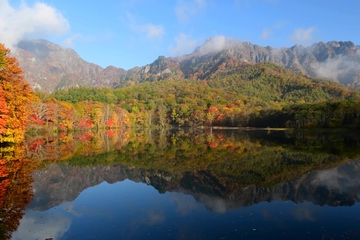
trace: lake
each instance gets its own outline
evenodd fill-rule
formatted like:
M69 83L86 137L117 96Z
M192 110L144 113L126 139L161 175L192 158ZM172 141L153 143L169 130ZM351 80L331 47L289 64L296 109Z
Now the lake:
M116 131L65 133L54 136L28 136L24 144L7 151L4 157L10 159L8 164L2 163L1 188L0 202L2 209L1 237L15 239L233 239L360 239L360 137L358 133L308 131L302 132L264 130L234 130L207 129L192 131L183 129L164 132L136 131L120 132Z

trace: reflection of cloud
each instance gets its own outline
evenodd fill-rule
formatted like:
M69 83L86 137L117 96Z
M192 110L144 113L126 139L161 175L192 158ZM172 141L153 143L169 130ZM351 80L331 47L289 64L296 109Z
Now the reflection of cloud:
M69 22L63 17L61 13L57 10L44 3L38 2L34 6L30 7L23 3L16 9L11 6L10 5L8 0L0 0L0 41L10 48L14 47L18 42L28 37L37 37L50 34L60 35L69 32Z
M226 211L226 202L224 199L213 197L206 196L202 196L201 198L200 196L200 201L210 209L215 212L220 213L225 213Z
M332 170L328 170L320 171L317 175L318 185L323 186L324 186L329 190L340 192L343 192L347 190L346 187L347 183L351 185L351 182L347 181L341 181L341 179L348 179L348 176L345 175L338 171L338 169L330 169Z
M147 218L145 219L145 223L149 225L153 225L160 224L160 223L164 222L165 218L165 217L162 213L158 212L149 212Z
M265 220L266 219L273 219L270 212L269 213L269 209L266 209L266 208L262 210L262 214Z
M198 207L196 200L191 196L180 193L173 192L169 194L169 202L172 203L176 204L176 211L180 214L184 216L188 214L190 212L194 210Z
M69 213L70 213L74 216L79 217L83 215L83 214L78 212L74 210L74 206L75 206L73 202L67 202L59 206L62 208Z
M182 215L186 215L199 207L198 203L191 195L187 195L180 193L170 193L169 197L169 201L176 204L177 206L177 212L181 214ZM200 202L213 212L221 213L225 213L227 209L227 207L226 200L217 197L213 197L205 195L201 195L196 197L199 202Z
M16 232L13 233L12 238L13 240L34 239L45 239L50 238L57 239L61 238L64 234L69 228L71 224L71 220L70 217L58 214L50 216L48 212L41 212L33 211L29 210L24 217L20 220L20 225Z
M295 218L299 221L315 221L314 216L313 218L312 213L309 208L304 205L298 205L300 206L296 206L292 211L293 214Z

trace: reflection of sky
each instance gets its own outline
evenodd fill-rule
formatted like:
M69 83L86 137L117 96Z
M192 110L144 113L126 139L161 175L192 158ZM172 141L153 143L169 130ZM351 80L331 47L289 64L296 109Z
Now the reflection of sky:
M71 217L66 215L60 211L56 211L52 210L44 212L38 212L29 210L20 222L20 225L17 231L13 233L12 240L20 240L29 239L27 240L36 239L46 239L51 238L56 239L60 239L69 228L71 223Z
M192 196L183 194L181 193L171 192L169 195L169 202L173 204L174 204L177 214L178 212L181 216L185 216L187 215L191 212L197 209L199 206L195 199Z
M27 210L26 214L21 221L18 231L13 235L14 239L44 239L52 237L54 239L170 239L301 239L331 237L335 239L342 234L347 237L360 231L360 219L357 213L360 209L359 204L349 207L321 207L308 202L297 204L291 201L286 202L282 201L265 202L242 208L231 210L225 209L227 200L198 194L196 202L193 196L175 192L160 194L151 186L141 183L135 183L128 180L113 184L103 183L97 186L86 189L72 203L65 203L55 208L42 212Z

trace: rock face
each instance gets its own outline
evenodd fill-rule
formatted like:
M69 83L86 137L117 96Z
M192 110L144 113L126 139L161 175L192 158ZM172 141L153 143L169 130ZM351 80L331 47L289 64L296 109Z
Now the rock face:
M47 92L51 92L55 90L71 87L82 86L107 87L112 87L119 83L121 75L125 73L125 70L111 66L104 69L95 64L89 63L80 58L78 54L71 49L64 48L60 46L45 40L35 40L31 41L23 41L18 44L18 49L14 52L19 61L20 65L24 71L26 81L28 81L33 89Z
M322 42L316 43L311 46L307 47L296 45L290 48L280 48L264 47L245 42L218 37L207 40L203 45L196 48L192 54L176 58L168 58L160 57L154 62L143 67L139 70L128 75L128 79L137 79L138 82L145 81L151 81L166 78L170 78L177 79L181 78L198 79L209 79L236 72L236 68L245 63L250 63L271 62L295 71L310 75L312 77L324 78L338 82L351 87L360 87L360 46L356 46L351 42L339 42L333 41L326 43Z
M195 79L208 79L219 76L219 71L224 75L236 72L236 67L244 63L271 62L296 71L316 77L337 81L345 85L360 88L360 46L356 46L351 42L320 42L308 47L297 45L290 48L280 48L264 47L245 42L219 37L208 39L202 46L197 47L192 54L174 58L166 58L161 56L152 63L142 67L137 67L126 71L120 68L108 67L104 69L97 65L82 60L73 50L64 48L45 40L24 41L19 43L16 55L25 73L26 80L31 84L32 88L47 92L76 86L111 87L134 84L145 81L157 81L169 78L176 79L186 78Z
M43 170L35 172L33 185L34 197L29 206L30 209L39 210L45 210L65 202L74 200L85 189L99 184L103 182L113 183L127 179L136 182L142 182L152 186L161 193L170 192L179 192L189 194L213 211L225 211L229 209L244 207L266 201L270 202L275 200L292 201L296 203L310 201L317 205L340 206L348 206L360 201L360 161L352 161L337 168L320 171L315 171L301 177L270 187L261 187L253 185L243 186L235 180L224 185L208 171L200 171L180 173L168 172L157 170L148 170L119 165L86 167L72 167L66 164L54 164Z
M346 85L359 86L360 80L360 47L355 45L351 42L336 42L334 41L326 43L320 42L308 47L296 45L290 48L282 48L278 49L270 47L263 47L249 43L225 39L220 48L212 47L216 45L213 39L209 39L204 45L199 47L191 54L181 60L181 69L185 77L189 78L202 72L206 73L206 69L211 69L218 70L219 67L226 68L230 68L242 62L254 63L267 62L271 62L295 71L304 73L314 77L326 78L330 80L334 80ZM205 74L199 77L206 79L209 74Z

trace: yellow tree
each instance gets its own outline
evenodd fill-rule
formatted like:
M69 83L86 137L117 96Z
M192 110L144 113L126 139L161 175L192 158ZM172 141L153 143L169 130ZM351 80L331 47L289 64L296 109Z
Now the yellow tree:
M0 86L3 90L3 96L5 100L7 107L7 112L8 118L6 118L6 127L5 125L6 132L0 136L0 141L14 142L18 142L22 140L24 136L24 132L26 128L26 121L29 114L29 105L31 102L33 95L31 90L29 84L24 81L23 71L19 66L17 59L11 56L10 49L5 48L3 44L0 44L0 53L5 59L5 61L0 68Z

